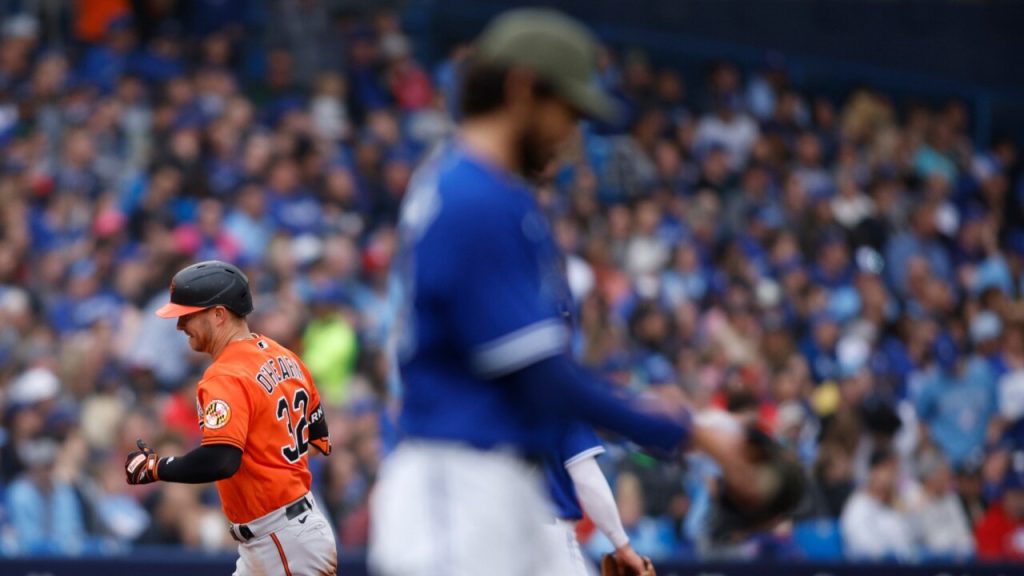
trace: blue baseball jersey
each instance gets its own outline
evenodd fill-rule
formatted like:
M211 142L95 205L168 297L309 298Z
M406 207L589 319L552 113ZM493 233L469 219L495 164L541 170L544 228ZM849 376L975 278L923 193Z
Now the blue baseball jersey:
M583 515L573 482L567 470L568 466L578 461L604 453L605 449L590 426L580 422L571 425L563 434L557 450L548 454L544 459L544 470L552 501L555 506L557 517L562 519L581 520Z
M403 437L454 441L485 449L504 447L526 454L544 454L556 443L566 424L541 418L517 388L497 378L566 351L569 332L563 319L565 286L558 251L548 226L526 182L473 156L456 143L434 154L414 173L401 213L399 227L400 248L397 269L404 295L398 330L398 361L403 387L400 426Z

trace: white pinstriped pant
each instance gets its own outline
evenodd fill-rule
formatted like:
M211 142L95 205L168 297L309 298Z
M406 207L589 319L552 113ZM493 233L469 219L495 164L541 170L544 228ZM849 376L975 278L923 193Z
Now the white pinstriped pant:
M257 536L238 545L239 556L233 576L335 576L337 572L337 549L333 532L327 520L321 513L312 496L308 493L305 497L312 505L310 510L290 520L286 519L282 508L248 524Z

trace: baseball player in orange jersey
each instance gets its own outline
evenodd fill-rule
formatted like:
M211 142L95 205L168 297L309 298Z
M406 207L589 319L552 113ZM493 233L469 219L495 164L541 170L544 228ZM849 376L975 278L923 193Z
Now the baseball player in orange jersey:
M332 448L317 389L307 369L295 354L268 338L251 332L244 317L253 310L248 280L238 268L224 262L210 261L192 265L176 273L171 284L170 302L157 311L158 316L177 319L177 328L187 334L192 349L209 354L214 359L196 388L202 441L199 448L183 456L161 458L141 440L125 461L128 484L143 484L155 481L194 483L216 482L231 534L240 544L235 576L258 575L307 576L336 574L337 552L333 531L310 494L311 478L307 458L309 444L327 456Z

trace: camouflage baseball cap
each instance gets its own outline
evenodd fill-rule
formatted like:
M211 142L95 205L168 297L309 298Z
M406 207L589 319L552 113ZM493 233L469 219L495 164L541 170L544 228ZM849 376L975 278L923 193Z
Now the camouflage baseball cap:
M596 57L597 41L593 34L579 22L556 10L540 8L524 8L509 11L497 16L486 28L476 42L477 56L481 61L528 68L553 85L559 95L586 116L609 121L614 120L618 112L616 104L596 83Z

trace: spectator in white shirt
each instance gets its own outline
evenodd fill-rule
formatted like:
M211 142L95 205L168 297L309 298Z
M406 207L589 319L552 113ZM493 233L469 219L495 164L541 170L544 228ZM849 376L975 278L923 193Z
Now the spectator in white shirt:
M840 525L846 556L853 560L892 561L912 561L916 556L910 521L906 514L895 506L899 462L894 453L888 450L878 450L870 457L870 471L866 483L855 492L847 502L840 518Z
M973 537L965 511L953 489L952 476L948 462L938 451L933 450L924 454L918 461L917 465L921 486L921 492L911 513L916 538L921 547L925 558L940 560L956 559L961 560L971 557L975 549Z
M746 163L752 149L759 136L758 123L742 110L742 104L740 96L734 93L727 93L716 99L715 114L703 116L698 123L695 140L695 149L701 149L713 145L719 145L725 148L728 155L730 169L735 172L741 169Z

